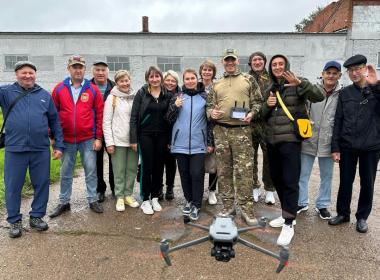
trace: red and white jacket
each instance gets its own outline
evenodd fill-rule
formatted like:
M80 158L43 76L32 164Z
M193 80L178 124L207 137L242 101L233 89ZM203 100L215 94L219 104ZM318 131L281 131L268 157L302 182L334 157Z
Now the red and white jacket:
M86 140L93 139L102 139L103 135L102 128L103 112L104 104L102 95L98 88L88 80L84 79L84 83L76 103L75 104L71 90L70 77L67 77L64 81L57 84L52 93L52 97L59 114L65 142L72 143L79 143Z

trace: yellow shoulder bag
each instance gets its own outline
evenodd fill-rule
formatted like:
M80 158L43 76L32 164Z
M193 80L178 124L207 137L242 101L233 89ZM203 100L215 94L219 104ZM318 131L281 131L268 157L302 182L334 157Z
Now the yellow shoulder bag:
M298 117L294 118L289 111L285 105L278 91L276 91L276 97L285 113L292 122L293 122L295 130L297 136L300 140L304 140L309 138L312 137L312 130L311 123L307 115L299 118Z

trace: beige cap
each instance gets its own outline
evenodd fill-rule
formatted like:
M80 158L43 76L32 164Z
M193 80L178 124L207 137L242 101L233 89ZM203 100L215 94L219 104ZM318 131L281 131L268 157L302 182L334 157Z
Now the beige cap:
M68 66L76 65L77 64L85 66L85 61L84 57L83 57L79 55L74 55L70 57L68 61Z

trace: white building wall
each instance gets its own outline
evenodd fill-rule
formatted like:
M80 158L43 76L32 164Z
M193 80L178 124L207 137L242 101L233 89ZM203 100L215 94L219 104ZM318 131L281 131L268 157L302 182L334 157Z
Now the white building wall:
M87 77L91 77L90 68L92 62L98 59L104 59L108 55L130 56L130 69L134 88L138 89L144 82L144 72L151 65L156 65L158 56L181 56L182 71L186 68L193 68L198 69L201 62L208 57L218 65L218 76L222 75L221 54L225 48L236 48L241 56L248 56L255 51L262 51L268 56L268 60L275 54L281 53L289 57L291 69L299 75L304 76L315 82L325 62L332 59L342 61L346 58L345 54L347 39L347 34L309 34L287 33L222 33L198 34L132 33L117 34L109 33L0 33L0 75L0 83L8 83L14 81L14 71L5 71L4 55L15 54L34 56L54 56L53 71L38 70L38 83L51 91L55 84L67 76L66 65L67 58L73 54L85 55L88 65ZM111 79L114 73L110 75Z

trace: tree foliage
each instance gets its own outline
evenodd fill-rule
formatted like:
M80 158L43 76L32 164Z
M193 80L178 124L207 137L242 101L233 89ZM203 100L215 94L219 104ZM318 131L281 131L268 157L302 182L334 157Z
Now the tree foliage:
M324 8L319 6L317 9L312 12L306 17L302 19L299 23L295 25L295 28L297 32L304 32L304 30L307 26L313 22L316 17Z

